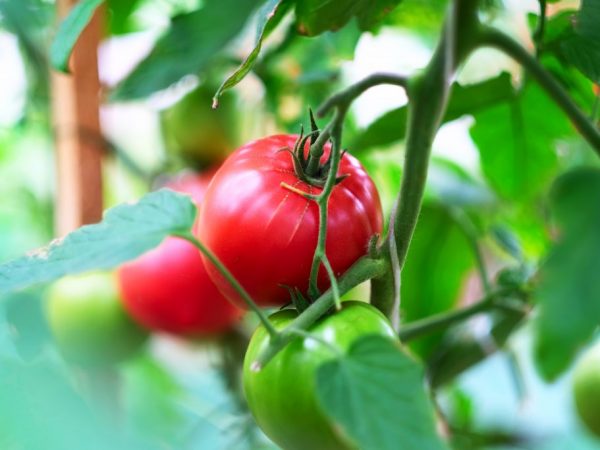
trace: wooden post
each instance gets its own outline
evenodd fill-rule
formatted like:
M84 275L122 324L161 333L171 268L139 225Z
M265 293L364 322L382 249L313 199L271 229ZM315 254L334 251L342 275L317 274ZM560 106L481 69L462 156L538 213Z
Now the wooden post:
M97 222L101 219L103 207L102 184L102 156L104 151L99 118L100 96L100 85L98 71L98 47L103 31L103 12L100 7L74 47L70 62L71 75L54 72L52 76L52 110L55 133L57 177L55 227L55 234L61 236L84 224ZM57 0L58 18L64 18L77 0Z

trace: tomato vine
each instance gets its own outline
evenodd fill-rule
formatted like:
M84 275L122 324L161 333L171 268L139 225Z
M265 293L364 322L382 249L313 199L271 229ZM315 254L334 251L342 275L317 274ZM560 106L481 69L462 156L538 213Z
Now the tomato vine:
M527 69L563 110L593 147L600 155L600 133L546 70L520 45L500 31L482 25L477 16L479 0L457 0L452 3L442 36L429 63L423 72L407 78L388 74L377 74L362 80L328 99L318 111L320 116L336 106L336 113L311 149L321 146L330 134L333 142L332 152L340 154L343 116L352 101L369 88L382 84L394 84L406 88L409 99L408 133L402 185L390 221L389 232L377 255L365 257L340 278L335 294L329 291L322 295L285 329L258 358L254 366L258 370L294 337L294 330L305 330L338 301L337 297L366 279L372 280L372 303L388 316L398 329L400 276L419 215L426 181L431 147L446 108L455 72L474 50L482 46L492 46L498 48L514 58ZM421 323L410 325L407 332L399 331L406 338L452 323L493 307L498 293L489 293L477 305L462 311L446 313L444 317L425 318ZM315 251L311 281L324 257L326 214L326 196L319 196L321 226L319 232L319 243ZM328 179L330 190L337 174L337 162L333 166Z

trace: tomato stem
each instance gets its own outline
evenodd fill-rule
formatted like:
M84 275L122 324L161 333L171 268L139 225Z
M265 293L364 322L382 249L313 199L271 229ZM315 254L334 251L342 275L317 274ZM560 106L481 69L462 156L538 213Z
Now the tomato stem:
M324 293L315 301L287 327L280 331L277 339L271 339L269 346L260 353L256 361L252 363L253 370L259 370L263 367L282 349L297 336L297 330L306 330L321 317L329 311L334 304L333 293L331 288ZM338 283L338 288L340 295L342 295L361 283L375 277L383 275L388 265L384 259L377 258L363 257L339 278Z
M437 351L435 357L429 361L427 372L430 384L434 389L446 383L476 364L500 348L523 320L525 313L505 311L493 321L490 332L483 337L472 334L466 336L462 339L452 341Z
M321 192L316 199L319 210L319 229L316 248L314 253L309 280L309 296L313 299L317 298L320 294L317 283L319 270L321 265L326 257L326 244L327 230L328 208L328 201L331 193L336 183L338 169L341 157L341 144L342 124L344 113L337 110L331 122L327 125L326 130L332 130L332 144L330 158L330 166L325 183ZM314 145L317 145L323 134L320 134ZM335 277L332 271L330 277ZM336 302L339 302L339 294Z
M340 92L332 96L321 105L317 111L317 117L324 117L328 112L335 108L347 110L352 102L366 91L371 88L379 85L386 84L398 86L407 89L409 82L409 78L404 76L388 73L375 73L363 79Z
M309 286L309 294L312 299L317 298L320 294L317 283L319 269L322 263L328 272L332 284L336 308L340 307L339 295L336 294L335 274L327 266L325 247L326 243L327 223L327 206L329 197L334 187L340 180L337 174L342 154L341 148L343 124L346 114L353 100L372 87L383 84L389 84L406 87L408 82L407 78L393 74L377 73L364 79L328 99L318 110L318 116L323 116L332 109L335 109L333 117L326 127L318 136L315 142L311 145L307 173L311 174L311 164L317 167L323 152L323 146L327 139L331 138L332 144L329 171L322 192L315 199L319 207L319 230L318 241L313 258ZM314 128L314 121L311 114L311 122Z
M328 259L325 254L320 258L327 272L330 279L332 292L335 306L338 311L341 309L341 303L338 285L334 272Z
M390 257L392 271L379 280L373 280L374 292L391 290L376 288L378 283L388 286L393 282L389 278L399 279L417 222L421 207L427 177L431 147L442 118L445 113L452 83L456 69L475 47L474 37L479 25L477 14L478 0L456 0L452 5L444 27L444 33L429 63L422 74L412 77L408 85L409 108L405 158L401 188L394 207L394 213L390 220L390 225L387 238L382 245L381 251ZM387 298L371 297L372 304L377 307L395 323L400 319L393 317L400 309L400 283L396 282L394 288L394 295ZM396 256L391 259L392 251Z
M523 296L522 292L514 288L503 288L488 294L477 302L465 308L437 314L432 316L421 319L405 325L401 328L398 334L401 341L406 342L438 330L446 328L456 323L494 308L503 309L504 304L497 300L514 295L518 295ZM522 308L519 312L523 312Z
M236 279L233 275L217 257L214 253L213 253L189 232L175 234L175 235L188 241L198 248L204 255L217 269L226 279L250 309L257 314L262 324L269 334L272 340L277 340L279 336L279 332L273 326L264 312L257 305L251 297L243 287Z

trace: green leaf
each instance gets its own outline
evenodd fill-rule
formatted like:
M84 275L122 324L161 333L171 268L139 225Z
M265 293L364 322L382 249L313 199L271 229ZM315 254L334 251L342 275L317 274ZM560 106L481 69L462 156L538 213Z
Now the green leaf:
M391 12L402 0L364 0L364 6L356 14L360 28L365 31L373 29L377 24L383 20L385 16Z
M600 263L600 170L587 168L572 171L558 179L551 194L551 202L555 219L560 229L559 237L539 272L540 281L535 293L535 297L539 306L539 314L536 324L536 345L535 354L538 368L546 379L552 380L566 370L580 347L591 338L594 331L600 323L600 278L597 273Z
M571 10L563 11L550 18L547 24L543 47L544 51L549 51L555 55L565 64L575 67L591 80L595 82L600 81L600 30L597 25L600 21L600 3L595 0L583 0L579 12Z
M411 33L415 33L429 40L439 35L443 27L445 15L448 9L449 0L403 0L399 6L385 19L384 24L402 28L409 29Z
M421 366L402 351L398 343L380 336L365 336L354 343L346 354L330 361L321 366L317 372L317 391L320 402L326 413L362 450L430 450L447 448L436 432L434 412L425 388L423 371Z
M53 41L50 48L50 60L53 67L58 70L67 73L69 72L68 64L71 53L80 35L91 19L98 6L103 3L103 0L82 0L72 8L67 17L63 20Z
M257 37L254 48L234 73L229 76L218 89L214 96L214 103L218 105L218 99L224 91L238 84L249 72L260 53L263 41L275 28L278 25L289 10L292 4L291 0L269 0L261 9L258 14L259 18Z
M452 93L446 114L443 119L444 124L467 114L471 114L512 97L513 91L509 74L503 73L496 77L476 84L466 85L454 84ZM405 138L407 117L407 107L403 106L388 112L373 122L363 131L357 137L349 147L353 153L359 154L372 147L390 145Z
M51 335L48 326L43 301L43 291L38 289L15 293L8 296L2 304L5 308L6 324L11 331L10 336L19 355L24 361L30 361L39 356L42 352L45 346L49 344L51 339Z
M449 210L438 204L425 204L422 209L403 271L401 288L402 308L401 316L406 323L452 309L457 304L463 285L470 270L474 267L475 262L472 245L459 224ZM441 340L443 333L439 332L411 342L410 348L426 359Z
M528 201L545 189L557 170L558 166L556 147L557 141L574 133L572 126L562 112L548 96L536 85L531 83L515 98L498 104L474 114L475 124L471 129L471 135L480 152L482 170L489 183L500 196L513 200Z
M137 203L118 206L107 211L101 223L82 227L30 255L0 265L0 295L36 284L51 281L67 274L74 274L96 269L108 269L128 260L133 259L156 246L167 236L179 232L187 232L191 229L196 213L196 208L189 197L169 190L161 190L146 195Z
M587 39L579 35L575 34L561 43L561 47L564 54L565 58L591 80L595 82L600 82L600 42Z
M448 207L471 208L493 208L497 202L495 196L486 185L469 174L465 169L455 162L442 157L432 156L430 163L425 194L424 201L433 200L442 204ZM400 185L396 184L396 189Z
M108 19L111 35L121 35L133 31L138 31L133 27L131 25L131 17L141 2L140 0L106 0L108 11L109 9Z
M294 30L288 30L284 41L285 57L280 53L281 47L274 48L265 65L261 63L259 74L264 85L268 87L265 93L268 107L278 120L280 128L296 134L299 130L299 123L308 120L308 109L320 104L325 98L331 95L340 76L340 68L343 62L353 58L355 46L362 34L354 22L337 32L327 32L315 39L298 36ZM349 120L344 131L348 131Z
M297 0L296 7L296 13L297 27L300 33L309 36L315 36L327 31L337 31L348 23L353 17L357 17L359 26L363 30L370 30L376 25L392 10L399 4L401 0Z
M116 89L111 96L115 100L130 100L142 98L167 87L176 82L186 75L199 74L209 67L214 57L222 53L223 49L243 28L246 21L260 0L215 0L205 2L202 8L193 12L179 15L173 18L169 30L160 38L151 52Z
M591 40L600 41L600 29L597 24L600 24L600 2L597 0L582 0L580 9L576 23L576 31L583 37Z
M4 449L51 450L72 450L85 448L87 450L157 450L162 447L139 437L109 421L103 420L103 413L98 405L89 399L85 399L74 389L73 380L66 378L67 368L47 360L43 360L30 363L22 363L13 359L2 357L0 361L0 420L2 424L2 443L10 442L9 446L1 446ZM86 375L80 374L81 379Z

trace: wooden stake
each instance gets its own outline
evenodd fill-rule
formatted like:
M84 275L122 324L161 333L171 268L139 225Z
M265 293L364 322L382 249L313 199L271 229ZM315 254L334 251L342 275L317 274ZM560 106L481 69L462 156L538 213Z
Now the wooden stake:
M101 219L103 207L102 184L102 157L104 150L99 118L100 94L97 53L104 26L102 9L100 7L76 44L70 61L71 75L54 72L52 78L52 109L55 134L57 169L57 177L55 229L57 235L61 236L84 224L97 222ZM58 18L64 18L77 0L57 0Z

